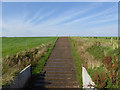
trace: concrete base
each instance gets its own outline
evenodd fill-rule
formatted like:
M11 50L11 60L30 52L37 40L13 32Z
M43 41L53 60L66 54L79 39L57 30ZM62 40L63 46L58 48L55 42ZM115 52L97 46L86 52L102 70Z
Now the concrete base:
M19 88L17 89L21 88L25 88L24 87L29 80L30 80L31 76L31 65L28 66L19 73L14 79L10 85L11 86L3 87L3 90L6 88L7 88L11 89L9 88ZM8 89L7 89L7 90L8 90Z

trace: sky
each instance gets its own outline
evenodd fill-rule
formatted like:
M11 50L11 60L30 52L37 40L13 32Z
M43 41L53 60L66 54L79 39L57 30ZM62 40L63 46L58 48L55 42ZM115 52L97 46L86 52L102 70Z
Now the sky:
M118 36L118 3L116 2L30 2L3 2L2 5L2 36L9 36L22 37L51 36Z

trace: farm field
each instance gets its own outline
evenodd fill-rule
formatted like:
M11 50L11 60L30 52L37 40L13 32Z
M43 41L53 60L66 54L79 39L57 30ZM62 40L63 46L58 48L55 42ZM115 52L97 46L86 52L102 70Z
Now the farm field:
M54 37L3 37L2 40L2 57L4 57L8 55L13 55L20 51L27 50L25 49L30 49L41 45L42 44L49 43L47 42L53 41L57 38Z
M71 43L71 45L74 61L76 68L77 73L77 77L80 83L82 84L82 74L81 69L82 65L86 68L88 72L98 88L118 88L119 86L120 79L119 75L120 71L119 61L118 58L120 55L118 46L119 47L118 43L120 43L120 42L117 41L115 37L111 39L111 37L78 37L70 37L69 39Z
M26 67L26 66L31 64L32 66L32 70L33 72L31 73L35 74L40 73L44 65L52 50L57 39L56 37L16 37L12 38L10 37L8 38L3 38L2 41L2 52L3 56L2 61L2 85L9 85L11 81L20 71Z

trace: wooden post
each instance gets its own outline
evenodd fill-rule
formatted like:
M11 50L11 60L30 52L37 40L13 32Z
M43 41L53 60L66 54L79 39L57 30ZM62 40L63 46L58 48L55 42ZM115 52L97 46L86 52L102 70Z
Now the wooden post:
M26 49L28 49L27 46L27 40L26 43Z
M119 41L119 35L117 38L117 41Z
M113 40L111 36L111 47L113 44Z

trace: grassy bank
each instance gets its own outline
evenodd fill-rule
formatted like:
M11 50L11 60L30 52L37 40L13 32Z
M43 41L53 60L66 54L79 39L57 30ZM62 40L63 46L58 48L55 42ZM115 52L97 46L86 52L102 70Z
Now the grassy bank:
M70 44L72 50L72 54L74 61L75 67L76 69L77 79L79 83L81 88L82 88L82 59L80 58L78 53L77 52L76 47L75 49L74 44L71 38L69 38Z
M57 38L56 40L52 42L52 43L47 50L43 53L41 57L37 63L33 63L32 66L32 74L35 75L40 74L44 65L45 65L46 60L48 59L50 54L51 54L51 52L55 45Z
M2 81L3 83L1 84L5 85L10 84L11 80L13 80L14 77L24 68L28 65L31 64L33 68L32 67L33 71L33 74L39 73L48 57L54 45L57 38L51 38L47 40L49 42L44 41L45 40L47 39L45 38L44 37L43 40L41 39L43 38L40 38L43 42L43 44L40 40L40 43L38 40L37 43L39 42L40 44L41 45L39 45L36 47L35 47L37 44L35 44L32 46L30 46L32 47L28 49L24 48L25 49L21 51L19 48L19 50L16 54L10 55L6 57L3 58L3 62L2 67L3 65L2 72ZM35 43L34 40L32 41ZM9 52L13 53L12 51ZM32 38L28 39L31 40L31 39ZM15 38L18 39L20 38ZM21 43L23 42L18 42Z
M82 63L84 66L87 70L90 75L98 88L118 88L119 86L120 79L119 76L119 72L120 72L118 56L120 56L120 54L118 50L118 42L115 37L112 39L109 37L94 37L96 38L92 37L89 38L85 37L71 37L72 42L73 46L72 48L76 51L76 55L72 57L76 57L81 58L82 61L83 59ZM81 61L80 63L78 58L78 61L76 58L75 62L78 62L77 64L81 63ZM81 66L78 66L79 70L81 70ZM81 71L76 71L79 72Z

